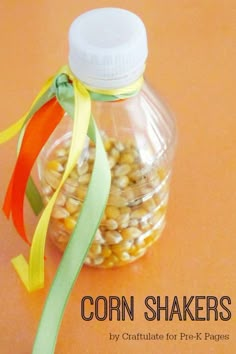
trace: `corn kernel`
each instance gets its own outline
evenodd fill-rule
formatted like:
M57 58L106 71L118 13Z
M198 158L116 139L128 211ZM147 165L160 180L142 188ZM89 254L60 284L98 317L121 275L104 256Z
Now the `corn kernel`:
M76 220L73 217L69 216L64 219L64 224L67 230L68 229L70 231L72 231L74 228L76 224Z
M46 167L49 170L60 172L64 171L64 167L63 166L59 161L55 160L50 160L52 161L48 161Z
M118 176L123 176L128 175L128 174L131 170L131 169L130 165L126 164L120 164L122 165L117 165L114 171L115 176L120 177Z
M118 225L117 221L116 221L113 219L107 219L104 224L105 224L106 228L109 230L114 230L118 228Z
M110 205L111 206L107 206L105 210L106 217L112 219L116 219L120 214L120 212L118 208L114 206Z
M99 254L101 254L102 250L102 246L99 244L97 244L93 243L90 248L89 253L90 254L94 255L92 256L96 255L95 256Z
M117 207L124 207L126 205L127 201L125 198L118 195L110 195L108 201L109 204Z
M103 142L105 150L108 152L111 148L112 144L110 140L108 139Z
M148 212L152 212L156 207L156 204L153 198L151 198L147 199L143 204L143 206Z
M112 183L118 187L122 189L126 188L129 184L129 178L126 176L123 176L113 179L113 182Z
M63 219L67 218L70 214L65 208L55 205L51 215L52 215L53 218L58 219Z
M131 218L134 219L140 219L145 216L147 215L147 211L143 208L137 208L139 209L135 209L132 213L131 211Z
M135 227L129 227L121 231L121 233L124 239L127 240L131 240L136 238L140 236L142 232L137 228Z
M84 162L81 166L77 166L77 171L79 176L81 176L87 173L88 172L89 166L87 162Z
M105 234L105 239L108 244L116 244L120 242L121 240L122 242L122 237L120 233L116 231L106 231Z
M119 159L119 163L122 164L132 164L134 161L134 156L130 153L125 153L121 154L121 155Z
M69 197L65 204L66 208L70 214L72 214L78 211L79 207L81 204L82 203L78 200L71 197Z
M45 170L45 172L44 174L46 182L54 189L58 189L57 188L59 185L61 177L61 174L59 172L51 170Z
M109 257L110 256L112 252L110 248L107 246L103 246L102 249L101 255L105 258Z

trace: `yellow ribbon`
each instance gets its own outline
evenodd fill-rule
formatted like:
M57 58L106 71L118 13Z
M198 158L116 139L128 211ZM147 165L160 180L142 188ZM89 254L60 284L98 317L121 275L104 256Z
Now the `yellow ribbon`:
M8 141L13 138L16 134L18 134L24 125L27 120L29 113L33 108L38 101L47 90L49 89L53 82L54 78L55 77L52 77L48 79L34 100L29 110L24 114L22 118L20 118L17 122L13 124L9 127L0 133L0 144L4 143Z
M102 89L91 86L84 84L84 87L89 91L93 93L97 93L101 95L114 96L119 96L124 95L128 96L134 92L137 93L137 92L141 87L142 86L144 81L143 76L140 76L136 81L129 85L125 87L114 89Z
M85 144L86 137L89 123L91 106L90 108L90 97L87 91L78 80L73 79L73 84L75 92L75 108L74 121L72 133L72 139L69 156L65 170L59 185L42 213L34 234L30 254L29 265L23 256L21 255L13 259L12 262L17 272L22 280L28 291L33 291L43 287L44 285L44 253L47 230L50 219L51 213L60 190L66 180L77 162ZM65 73L69 74L68 70L64 70Z

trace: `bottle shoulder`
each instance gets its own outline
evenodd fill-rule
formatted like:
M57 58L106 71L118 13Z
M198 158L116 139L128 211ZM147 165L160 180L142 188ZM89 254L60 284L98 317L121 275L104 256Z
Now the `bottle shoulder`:
M173 154L176 142L176 129L175 118L161 98L154 91L146 81L137 95L128 99L118 101L106 102L96 101L92 102L92 112L100 129L106 131L108 135L120 138L126 138L126 136L131 136L141 152L146 151L144 158L147 162L149 159L151 164L154 160L154 159L159 158L164 154L174 155Z

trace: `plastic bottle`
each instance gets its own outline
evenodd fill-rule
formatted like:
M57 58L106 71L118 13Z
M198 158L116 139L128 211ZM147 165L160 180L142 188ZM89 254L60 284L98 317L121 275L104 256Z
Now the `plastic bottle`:
M104 215L84 264L105 268L123 265L131 262L144 255L146 251L160 236L165 225L171 171L176 141L176 129L174 120L170 113L145 80L141 89L134 97L109 102L92 99L92 113L96 121L103 139L111 170L112 180L110 195ZM131 84L141 77L144 72L148 53L146 31L143 23L138 16L126 10L114 8L103 8L90 11L80 16L72 23L69 34L69 66L73 74L84 84L101 89L117 89ZM49 232L51 239L60 250L64 251L81 209L90 178L95 149L94 144L88 139L78 163L65 184L58 198L52 214ZM72 125L72 119L65 114L63 121L53 134L44 149L39 162L39 172L45 204L47 202L58 184L68 156Z

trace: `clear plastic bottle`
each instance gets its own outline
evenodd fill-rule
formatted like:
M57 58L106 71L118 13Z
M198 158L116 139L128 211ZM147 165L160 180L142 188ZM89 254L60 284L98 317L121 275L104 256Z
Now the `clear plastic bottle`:
M140 91L133 97L116 101L92 101L92 112L101 134L111 170L112 182L109 199L104 215L84 264L105 268L123 265L131 262L142 256L146 251L160 236L165 225L171 170L176 141L176 129L174 120L170 113L145 81ZM76 77L86 84L98 88L107 89L124 87L138 79L144 72L147 55L147 43L145 27L137 16L125 10L112 8L107 8L90 11L77 18L71 26L69 40L70 44L69 67ZM65 248L80 212L89 182L94 159L95 146L88 138L83 153L59 195L52 214L49 231L50 236L54 243L62 252ZM72 119L66 115L46 145L39 159L39 172L45 204L58 185L67 160L72 128Z

